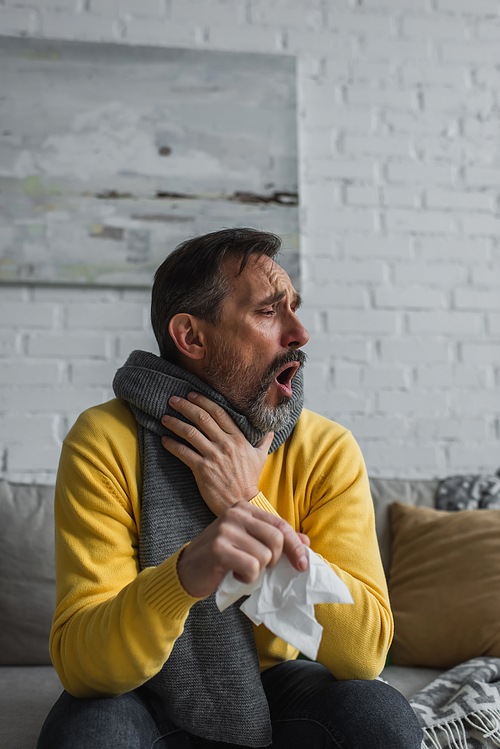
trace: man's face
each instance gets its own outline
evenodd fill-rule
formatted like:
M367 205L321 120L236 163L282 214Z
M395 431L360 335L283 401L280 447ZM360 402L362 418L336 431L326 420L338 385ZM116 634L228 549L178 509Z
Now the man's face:
M296 316L300 300L286 272L268 257L251 256L242 273L238 276L239 262L233 259L225 261L224 270L232 286L232 291L223 303L221 321L215 326L210 326L207 332L207 355L203 369L206 380L244 414L261 431L278 431L287 422L291 394L291 380L305 360L305 354L299 350L309 340L309 335Z

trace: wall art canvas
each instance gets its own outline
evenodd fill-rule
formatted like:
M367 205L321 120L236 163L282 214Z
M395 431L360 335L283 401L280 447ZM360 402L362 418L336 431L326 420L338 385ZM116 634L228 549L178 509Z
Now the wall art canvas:
M298 284L299 264L295 61L290 57L23 39L2 37L0 45L0 282L20 282L149 287L155 270L169 252L184 238L225 227L250 226L276 232L285 239L281 262Z

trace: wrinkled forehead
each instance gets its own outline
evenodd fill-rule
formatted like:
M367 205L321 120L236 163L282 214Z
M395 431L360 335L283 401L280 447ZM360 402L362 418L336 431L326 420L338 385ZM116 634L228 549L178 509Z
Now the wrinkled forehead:
M245 303L257 303L271 295L284 291L295 297L297 294L286 271L272 259L266 256L251 255L241 274L239 271L241 262L235 258L228 259L223 266L227 277L231 284L232 290L229 297L240 304Z

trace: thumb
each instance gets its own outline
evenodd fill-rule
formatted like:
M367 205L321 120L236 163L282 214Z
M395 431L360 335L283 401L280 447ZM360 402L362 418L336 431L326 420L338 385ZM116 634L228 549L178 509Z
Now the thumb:
M271 431L267 434L255 445L255 449L264 453L264 455L267 455L272 442L274 437L274 432Z

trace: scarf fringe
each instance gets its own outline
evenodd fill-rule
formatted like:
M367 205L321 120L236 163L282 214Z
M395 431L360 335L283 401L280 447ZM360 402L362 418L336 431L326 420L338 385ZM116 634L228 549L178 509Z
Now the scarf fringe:
M445 724L423 727L424 739L422 746L431 749L468 749L467 736L465 723L483 735L484 739L490 739L492 747L500 747L500 709L495 710L484 708L460 719L452 720Z

